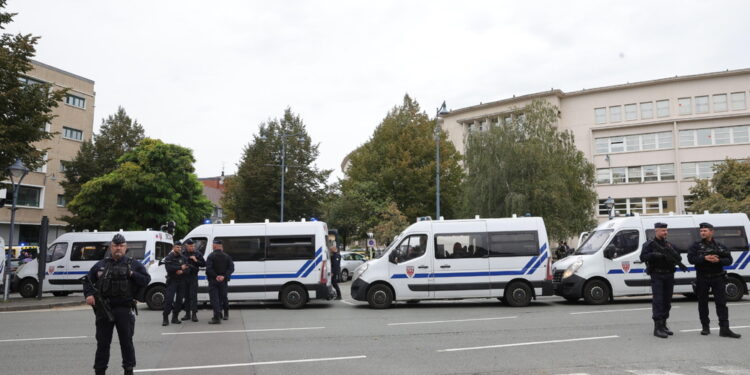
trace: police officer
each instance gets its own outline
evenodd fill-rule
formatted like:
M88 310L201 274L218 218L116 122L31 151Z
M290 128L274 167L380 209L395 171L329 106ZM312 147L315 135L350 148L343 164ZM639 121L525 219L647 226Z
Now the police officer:
M198 323L197 311L198 272L201 267L205 267L206 265L203 255L195 249L195 242L191 239L187 239L184 244L183 256L188 259L189 271L186 277L186 292L183 307L185 311L185 315L181 320L191 320Z
M206 259L206 273L209 285L209 294L213 312L213 317L208 324L220 324L222 318L227 321L229 312L228 295L228 285L231 275L234 271L234 266L233 261L230 256L223 251L223 242L217 238L213 242L213 251Z
M331 255L331 267L332 277L331 281L334 288L337 294L335 298L338 300L342 299L341 291L338 285L339 278L341 273L341 265L340 267L341 259L341 255L336 245L334 244L329 247Z
M134 333L135 323L135 316L133 312L135 305L134 297L138 290L144 290L150 281L150 276L142 264L126 256L127 247L126 240L123 235L118 233L112 239L110 245L110 256L96 263L90 270L84 284L84 294L86 298L86 303L94 307L96 314L96 333L97 347L94 364L95 374L104 374L108 366L113 330L116 326L122 355L122 364L125 374L133 374L133 368L136 364L136 359L132 337Z
M654 337L666 338L673 333L666 325L670 310L674 286L674 276L675 268L677 264L684 273L688 269L681 261L681 256L679 252L671 243L666 240L668 233L667 224L658 222L654 224L655 238L643 244L640 259L647 263L647 271L651 278L652 298L652 317L654 321Z
M711 223L699 223L699 228L701 240L693 244L688 252L688 261L695 266L697 272L696 283L696 292L698 299L699 318L702 325L701 335L710 335L708 301L710 288L713 292L716 311L718 317L721 337L740 338L740 334L733 333L729 327L725 288L726 280L726 273L722 267L733 264L731 252L723 245L713 240L714 228Z
M162 261L167 272L167 279L164 304L162 326L169 326L169 314L172 313L171 323L176 324L182 323L178 318L178 314L183 307L183 301L185 297L186 281L189 270L188 259L183 256L181 252L181 243L177 240L173 246L172 250Z

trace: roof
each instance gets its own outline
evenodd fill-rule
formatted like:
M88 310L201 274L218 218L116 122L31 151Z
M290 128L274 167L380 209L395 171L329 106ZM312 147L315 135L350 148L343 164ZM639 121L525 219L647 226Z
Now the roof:
M93 80L74 74L47 64L31 59L30 61L34 65L40 66L47 69L52 70L65 75L81 80L85 81L93 85L95 83Z

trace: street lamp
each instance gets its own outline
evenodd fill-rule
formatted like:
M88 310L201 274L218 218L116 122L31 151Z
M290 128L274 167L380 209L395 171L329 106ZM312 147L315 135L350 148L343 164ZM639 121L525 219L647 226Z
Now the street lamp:
M11 252L13 247L13 239L15 223L16 202L19 188L24 177L28 174L29 170L21 161L20 159L17 159L14 164L6 169L10 177L12 188L12 201L10 227L9 244L10 251L6 253L5 266L4 296L3 300L7 301L9 297Z
M435 131L436 153L436 215L435 220L440 220L440 128L439 117L446 115L449 113L446 107L445 100L440 107L436 111L436 115L435 122L436 120Z
M281 147L281 165L272 165L281 167L281 181L280 204L280 222L284 222L285 180L285 175L287 167L286 162L286 139L290 137L298 137L298 141L303 142L306 140L304 132L297 133L291 134L286 134L280 131L279 135L281 140L282 149ZM260 136L259 139L267 140L269 138L265 136Z
M614 200L613 200L610 195L605 202L604 202L608 210L609 220L610 220L613 218L613 214Z

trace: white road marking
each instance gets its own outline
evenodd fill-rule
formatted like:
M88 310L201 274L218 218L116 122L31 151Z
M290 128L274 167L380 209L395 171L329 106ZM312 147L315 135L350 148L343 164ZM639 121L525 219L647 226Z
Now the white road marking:
M91 310L91 306L83 305L81 306L63 307L59 307L40 309L31 310L9 311L4 311L0 312L0 314L19 314L36 313L57 312L68 311L72 311Z
M513 319L518 317L516 316L509 316L507 317L502 317L480 318L469 319L451 320L429 321L413 322L391 323L386 324L389 326L408 325L429 324L448 323L461 322L484 321L494 320Z
M622 312L637 311L649 310L653 309L650 307L646 307L648 308L643 308L623 309L601 310L588 311L576 312L568 313L571 315L592 314L601 313L603 313ZM678 308L680 307L678 306L672 306L673 309Z
M457 348L438 350L438 352L449 352L462 351L473 350L488 349L501 348L547 344L563 343L583 341L598 340L606 339L619 338L619 335L612 335L610 336L591 337L581 338L567 339L555 340L532 342L496 345L473 347Z
M338 357L320 358L278 361L258 362L240 363L217 365L194 366L167 368L143 369L137 369L133 371L137 373L148 372L181 371L186 370L216 369L217 368L244 367L264 365L300 363L331 361L359 359L368 358L364 355L358 356Z
M708 366L702 368L710 371L730 375L750 375L750 370L744 368L733 366Z
M680 332L698 332L702 330L703 329L690 329L686 330L680 330ZM731 326L730 329L739 329L750 328L750 326ZM711 328L712 331L716 331L719 329L717 328Z
M649 369L647 370L625 370L628 372L632 373L636 375L680 375L682 374L670 372L665 370L655 369Z
M341 301L340 299L340 302L351 306L356 306L356 304L352 302L347 301L342 299Z
M200 331L178 332L165 332L161 335L180 335L203 334L230 333L241 333L264 332L285 331L308 330L314 330L325 329L325 327L302 327L298 328L285 328L263 329L236 330L209 331Z
M740 302L738 303L727 303L727 306L750 306L750 302Z
M8 342L29 341L33 341L54 340L75 339L81 339L89 337L87 336L70 336L68 337L57 337L39 338L17 339L6 339L0 340L0 342Z

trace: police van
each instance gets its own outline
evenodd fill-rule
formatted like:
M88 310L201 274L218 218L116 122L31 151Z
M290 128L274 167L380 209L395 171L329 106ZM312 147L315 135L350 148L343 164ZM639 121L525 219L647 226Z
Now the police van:
M198 251L206 258L211 254L213 240L222 240L224 251L233 259L235 270L228 284L228 301L278 300L287 308L301 308L311 299L319 299L330 300L335 296L331 282L331 270L327 245L327 224L318 221L312 222L207 224L196 227L182 240L192 239ZM156 310L163 308L166 283L166 271L164 265L154 264L147 269L152 278L146 292L146 300L149 307ZM204 268L199 271L198 292L198 301L209 301L208 286Z
M550 250L544 222L540 217L488 219L421 221L413 224L402 232L380 258L369 261L356 269L350 295L356 300L367 301L372 308L389 308L394 301L413 301L437 299L497 298L511 306L527 306L537 295L551 295Z
M56 296L64 296L74 292L79 292L83 290L82 279L95 264L109 255L109 246L113 237L117 232L123 234L127 241L127 256L141 262L147 266L156 258L157 254L166 254L171 249L173 241L172 236L168 232L148 231L94 232L72 232L63 234L53 241L47 251L45 275L43 283L43 292L51 292ZM38 258L19 267L14 278L14 287L22 296L27 298L36 297L38 288Z
M747 234L750 230L750 223L746 214L703 214L697 215L641 216L616 218L599 225L578 248L574 254L552 264L554 293L572 302L582 298L589 304L603 304L618 296L645 295L651 294L650 277L646 272L646 264L640 261L641 248L646 241L654 238L654 223L661 222L668 224L668 240L682 253L682 262L690 268L687 273L676 271L674 292L693 296L692 283L696 276L695 269L687 262L687 251L693 243L700 240L698 225L702 222L711 223L715 228L715 239L731 250L734 263L724 268L728 275L726 290L728 301L739 301L747 291L747 283L750 279L750 259Z

